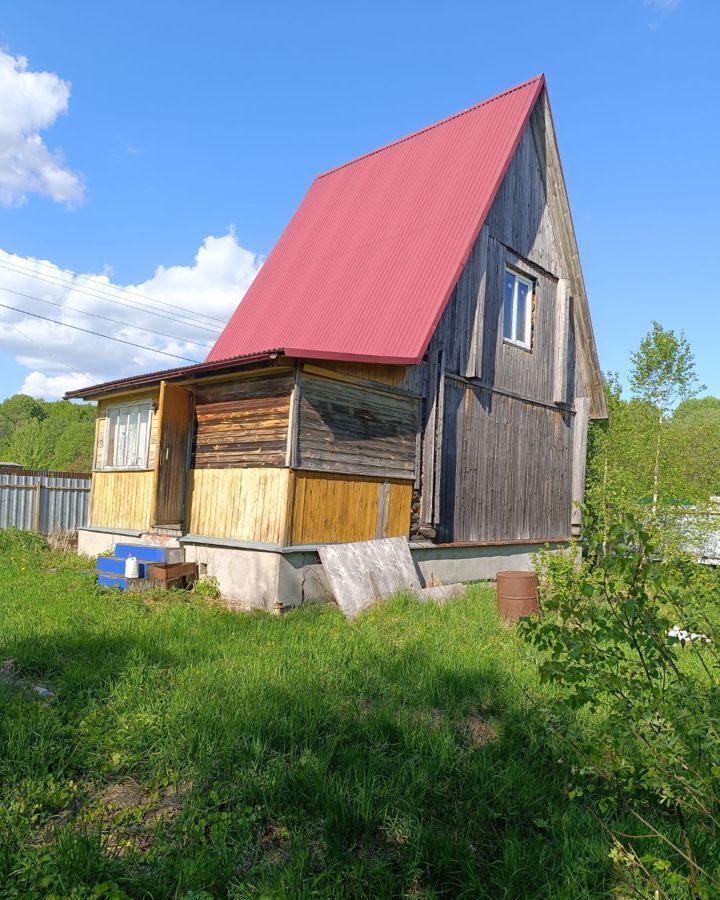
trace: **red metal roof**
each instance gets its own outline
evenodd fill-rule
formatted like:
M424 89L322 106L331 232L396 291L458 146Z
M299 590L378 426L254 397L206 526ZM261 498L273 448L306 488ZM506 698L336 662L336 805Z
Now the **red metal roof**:
M310 358L352 359L400 364L420 361L487 215L531 111L545 83L542 75L480 104L317 177L206 360L217 361L274 347L282 348L287 355Z

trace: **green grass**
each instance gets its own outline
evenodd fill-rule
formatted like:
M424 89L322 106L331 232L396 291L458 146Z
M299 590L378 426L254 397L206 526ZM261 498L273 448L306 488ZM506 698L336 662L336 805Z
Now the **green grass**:
M526 702L523 689L538 690L533 660L515 633L498 625L492 588L472 586L464 598L438 607L400 598L347 623L334 607L307 608L278 619L265 614L238 614L188 601L147 604L120 594L102 594L82 569L88 561L6 548L0 557L0 662L15 661L0 686L0 897L403 897L575 898L608 896L614 883L607 839L583 804L567 800L565 768L548 742L542 720ZM29 690L39 683L57 694L47 705Z

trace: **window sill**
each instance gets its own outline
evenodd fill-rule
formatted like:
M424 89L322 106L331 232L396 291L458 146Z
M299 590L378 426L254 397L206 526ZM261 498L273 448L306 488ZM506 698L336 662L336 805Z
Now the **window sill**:
M131 467L127 468L103 467L101 468L93 468L93 473L122 473L145 472L150 472L154 471L153 467Z
M503 337L503 343L520 350L526 351L524 352L528 353L532 353L532 346L527 345L511 339Z

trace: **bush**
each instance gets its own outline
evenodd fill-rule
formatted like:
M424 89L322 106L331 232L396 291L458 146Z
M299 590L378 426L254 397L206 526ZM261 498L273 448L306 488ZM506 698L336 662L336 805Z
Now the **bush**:
M544 554L538 560L544 618L523 620L520 632L541 652L540 677L559 686L547 715L574 762L571 796L593 797L598 816L611 817L616 812L628 813L638 821L637 835L614 834L616 862L625 866L632 889L652 887L663 895L701 897L720 895L720 676L720 653L716 644L720 606L720 580L716 572L681 558L658 558L657 548L647 531L632 517L608 529L602 540L589 538L585 547L587 561L576 567ZM586 706L594 711L592 730L576 712Z
M34 532L21 530L13 527L0 529L0 553L6 554L21 552L40 552L45 551L49 548L47 542L43 536Z
M193 592L197 598L207 601L215 601L220 599L221 595L217 578L213 576L205 576L194 583Z

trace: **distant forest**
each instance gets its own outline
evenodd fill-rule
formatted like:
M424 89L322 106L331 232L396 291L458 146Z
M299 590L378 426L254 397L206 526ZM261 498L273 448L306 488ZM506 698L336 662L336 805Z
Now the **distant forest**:
M76 472L91 471L95 424L95 404L80 405L64 401L50 401L38 400L23 394L16 394L0 403L0 462L14 462L33 469L47 469Z

